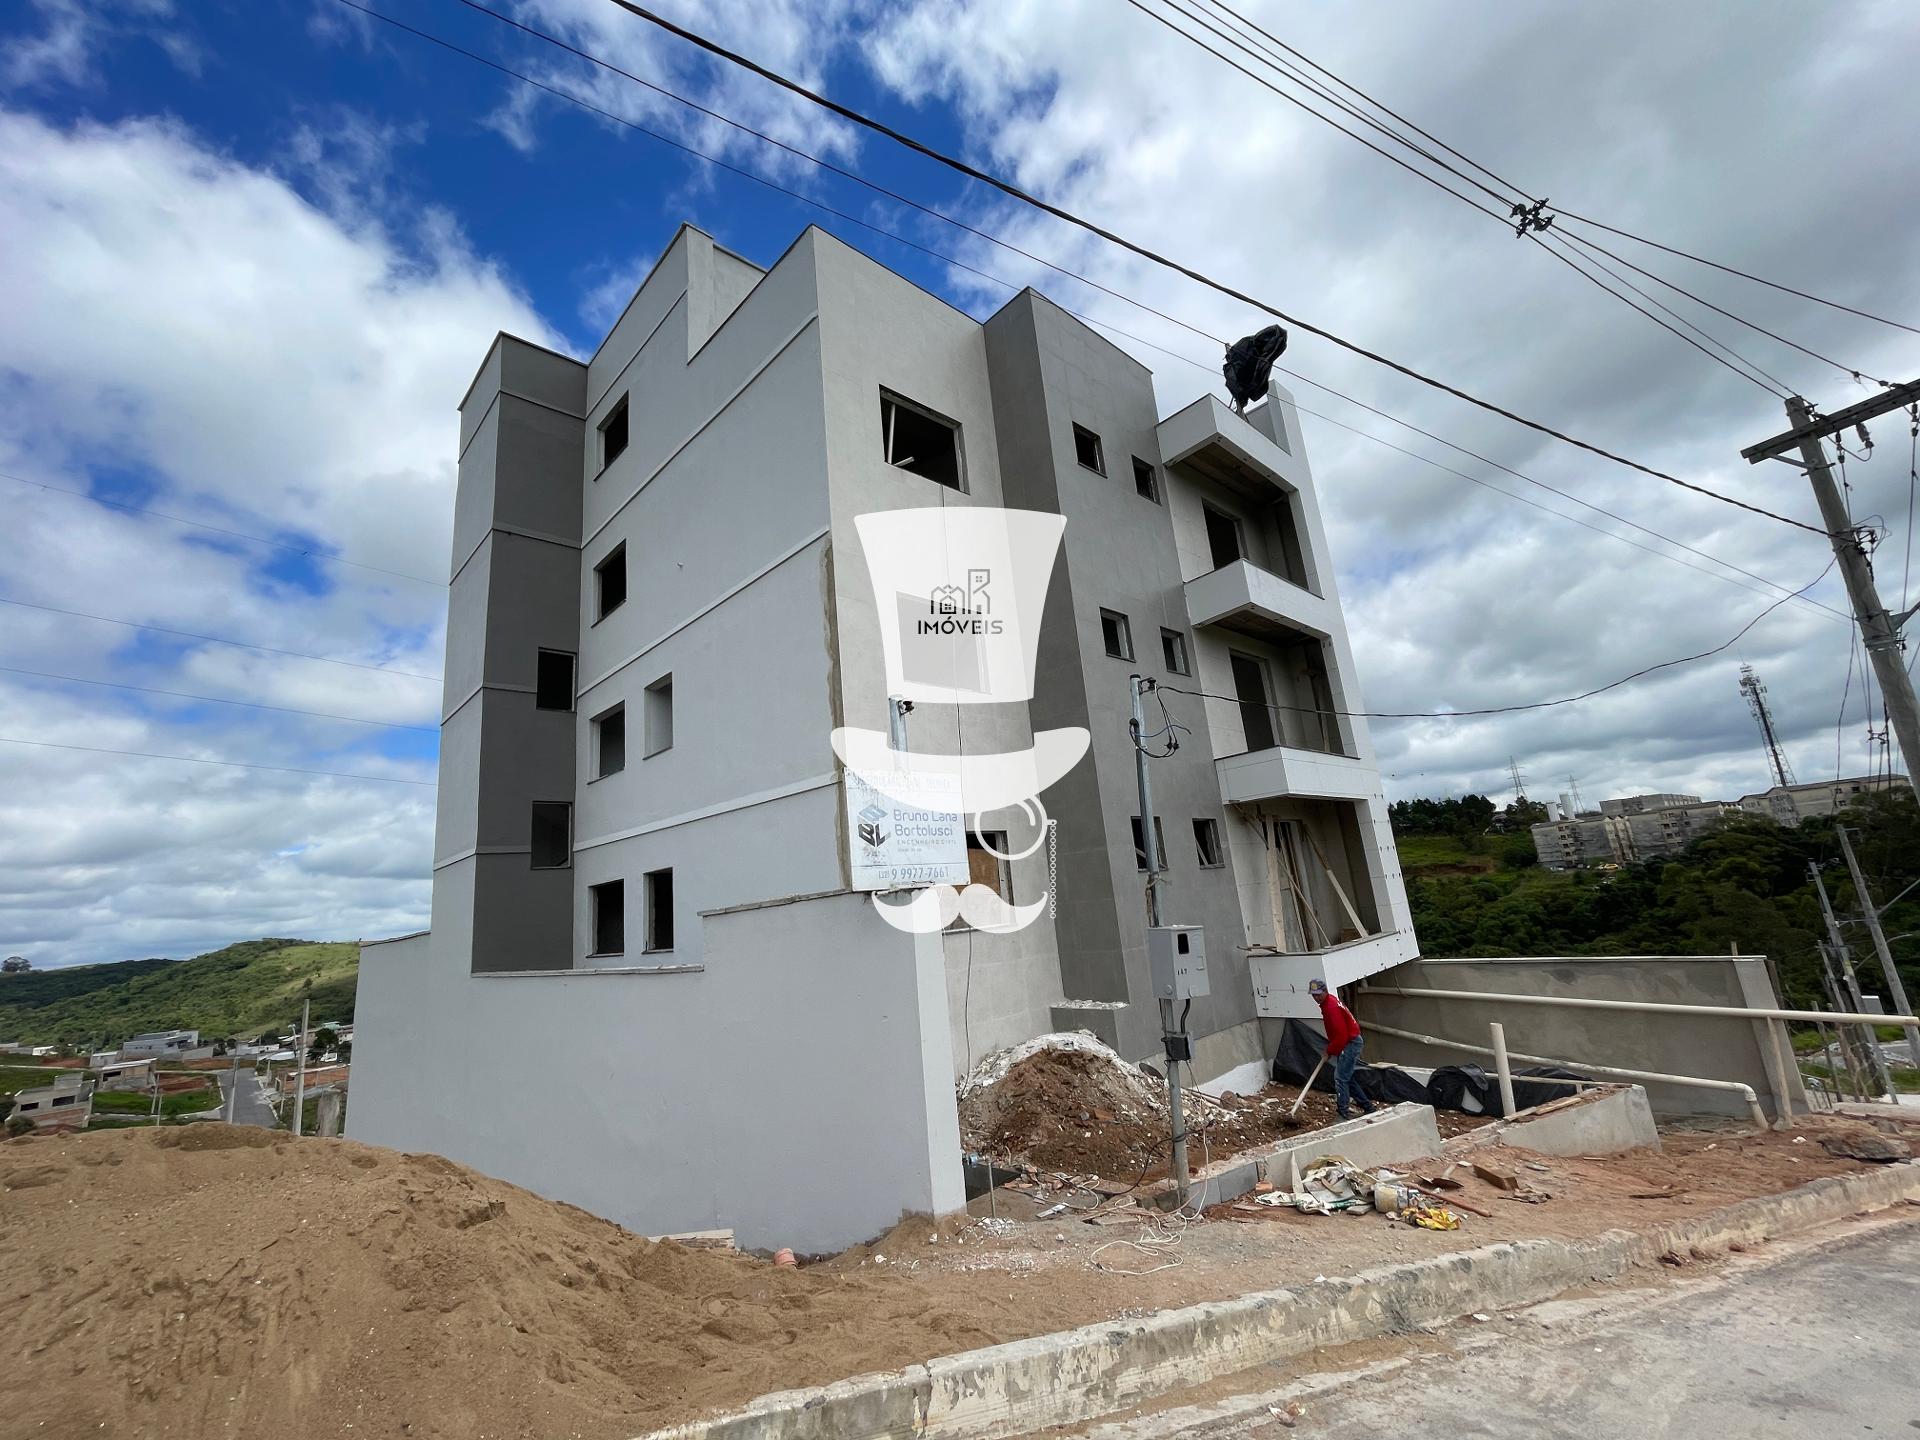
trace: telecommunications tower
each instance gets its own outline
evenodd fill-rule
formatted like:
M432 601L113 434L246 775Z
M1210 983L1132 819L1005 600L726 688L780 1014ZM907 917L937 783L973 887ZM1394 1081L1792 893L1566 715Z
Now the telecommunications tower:
M1761 731L1775 783L1783 788L1794 783L1792 772L1781 749L1766 697L1768 690L1750 665L1741 664L1739 686Z

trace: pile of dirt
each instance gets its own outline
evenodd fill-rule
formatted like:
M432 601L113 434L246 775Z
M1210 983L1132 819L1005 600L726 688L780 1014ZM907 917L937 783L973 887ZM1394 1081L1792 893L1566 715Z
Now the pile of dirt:
M964 1147L1007 1166L1138 1184L1168 1173L1170 1127L1163 1079L1148 1075L1104 1045L1083 1034L1043 1036L988 1057L960 1086L960 1121ZM1272 1085L1251 1096L1188 1090L1185 1107L1191 1169L1274 1141L1297 1130L1329 1126L1339 1120L1331 1093L1310 1091L1296 1112L1297 1086ZM1448 1136L1489 1123L1491 1117L1438 1112L1441 1134Z
M1164 1169L1168 1126L1165 1100L1148 1077L1105 1046L1084 1036L1046 1036L988 1060L963 1084L959 1110L964 1148L1008 1163L1116 1179L1136 1178L1157 1163Z
M189 1435L625 1437L770 1390L899 1365L1008 1338L986 1319L1005 1309L1003 1296L953 1297L928 1315L926 1297L873 1273L837 1276L643 1239L609 1223L435 1157L210 1123L0 1141L0 1239L10 1260L0 1284L0 1431L10 1435Z

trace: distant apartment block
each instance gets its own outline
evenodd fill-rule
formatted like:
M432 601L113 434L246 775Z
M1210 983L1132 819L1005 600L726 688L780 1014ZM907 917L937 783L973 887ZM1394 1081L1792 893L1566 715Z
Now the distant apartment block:
M1869 794L1889 791L1906 785L1905 776L1875 776L1772 787L1768 790L1744 796L1736 803L1743 812L1767 817L1784 826L1792 826L1812 818L1831 815Z
M1758 815L1788 827L1817 816L1831 815L1868 794L1905 785L1904 777L1880 776L1777 787L1730 802L1706 801L1692 794L1650 794L1603 801L1598 812L1531 826L1537 856L1543 865L1561 869L1594 864L1625 863L1678 852L1724 825L1733 815Z
M764 271L684 226L594 355L583 362L501 335L461 407L431 932L364 950L351 1135L445 1154L651 1232L724 1226L806 1249L875 1233L905 1209L959 1204L953 1078L990 1050L1056 1028L1089 1028L1135 1060L1160 1055L1161 1016L1150 986L1143 894L1146 855L1128 723L1131 675L1157 676L1180 745L1151 767L1170 921L1205 926L1211 994L1190 1007L1197 1079L1265 1064L1284 1016L1314 1014L1307 982L1346 984L1415 956L1416 946L1299 420L1284 392L1241 416L1209 397L1160 418L1150 372L1111 342L1030 290L981 323L815 228ZM902 933L853 884L853 847L884 841L883 812L854 798L829 736L839 727L888 732L887 610L925 597L877 593L857 521L883 512L1004 509L1064 517L1025 703L917 705L907 720L912 746L958 757L1026 754L1046 735L1085 729L1092 749L1044 792L1051 836L1016 805L971 817L967 871L1011 906L1050 905L1022 929ZM822 1127L865 1136L858 1152L821 1164Z

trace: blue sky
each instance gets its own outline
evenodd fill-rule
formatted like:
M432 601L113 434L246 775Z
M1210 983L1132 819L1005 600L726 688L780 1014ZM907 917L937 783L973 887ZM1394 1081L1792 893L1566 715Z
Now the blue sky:
M424 924L456 406L496 328L586 354L683 219L763 265L817 222L978 316L1007 290L552 98L329 0L26 0L0 19L0 420L1 532L0 696L0 949L48 964L196 951L250 935L380 936ZM1810 510L1793 475L1739 464L1737 447L1779 427L1779 405L1501 231L1182 42L1121 1L767 0L669 11L821 89L1213 274L1519 410L1790 514ZM1615 6L1559 12L1508 7L1245 3L1239 9L1493 167L1617 224L1919 324L1920 262L1910 246L1920 159L1884 139L1920 129L1920 26L1899 3L1847 5L1844 26L1791 3ZM1724 639L1778 592L1297 383L1367 698L1378 709L1466 708L1561 696ZM1765 779L1733 666L1750 659L1769 681L1794 761L1807 777L1866 770L1875 707L1836 617L1796 602L1758 626L1734 656L1544 716L1377 725L1392 794L1504 791L1510 753L1544 791L1744 793ZM520 19L1218 336L1259 329L1260 314L1077 233L702 56L601 0L487 0ZM817 170L449 0L378 0L374 8L845 211L1129 332L1167 411L1216 384L1212 342ZM1793 588L1820 571L1818 541L1609 468L1297 334L1286 365L1503 464ZM1913 337L1634 249L1633 258L1808 346L1897 378L1920 372ZM1891 428L1873 462L1852 467L1857 511L1887 517L1882 555L1905 553L1908 478ZM1835 405L1860 393L1842 373L1692 310L1809 397ZM276 543L265 544L57 493L65 488ZM1816 203L1784 202L1781 176L1818 174ZM1402 446L1560 513L1470 482L1378 442ZM107 621L250 642L252 650Z

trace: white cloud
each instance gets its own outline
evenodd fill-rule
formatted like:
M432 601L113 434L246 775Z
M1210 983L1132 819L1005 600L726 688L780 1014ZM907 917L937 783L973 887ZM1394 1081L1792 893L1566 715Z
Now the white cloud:
M454 473L453 408L498 328L551 344L554 336L497 268L473 255L448 217L367 199L380 148L395 138L375 124L336 126L328 146L296 142L287 169L314 193L209 150L181 126L156 121L62 129L18 112L0 116L0 355L0 470L70 488L118 478L152 508L430 578L447 572ZM174 952L250 934L371 935L421 925L427 911L432 789L0 744L0 947L47 964ZM27 601L432 676L440 670L445 588L329 564L10 483L0 483L0 594ZM431 781L430 736L0 674L0 735L66 744ZM435 684L3 606L0 665L432 728L440 697Z
M1514 409L1725 492L1811 520L1804 481L1783 466L1748 468L1736 451L1785 424L1780 406L1500 228L1316 121L1117 0L915 5L888 13L866 51L877 74L902 96L963 115L969 154L1049 199L1288 310ZM1864 7L1845 28L1787 6L1731 28L1720 11L1647 6L1547 12L1484 4L1399 14L1391 26L1361 24L1341 8L1235 7L1493 168L1597 216L1900 319L1920 315L1920 259L1909 246L1920 160L1861 139L1920 126L1920 93L1903 79L1920 55L1920 37L1899 5ZM1556 698L1725 640L1768 600L1558 521L1309 417L1305 423L1369 709L1431 711ZM1571 707L1487 720L1376 723L1374 733L1392 794L1505 791L1504 764L1512 752L1548 794L1576 771L1587 795L1674 788L1733 795L1765 783L1757 736L1735 685L1740 658L1762 668L1803 776L1831 775L1849 630L1820 612L1789 604L1725 656ZM1805 585L1829 558L1821 538L1743 514L1572 450L1387 373L1296 329L1284 364L1541 479L1788 585ZM1260 328L1268 317L1036 213L994 200L982 228L1226 339ZM991 246L944 235L949 253L1198 361L1195 367L1116 336L1155 371L1163 412L1219 384L1214 344ZM1638 249L1629 257L1808 345L1896 379L1912 372L1911 347L1895 332ZM1657 548L1657 543L1290 380L1303 405ZM1844 375L1708 315L1700 321L1815 398L1834 405L1861 394ZM1906 522L1904 446L1887 445L1877 466L1853 467L1856 513L1886 515L1898 546ZM1842 764L1864 770L1856 676ZM1008 293L956 271L952 280L988 310ZM1796 204L1789 175L1819 174L1819 203ZM1793 75L1792 107L1753 75ZM1845 607L1832 576L1814 594Z

